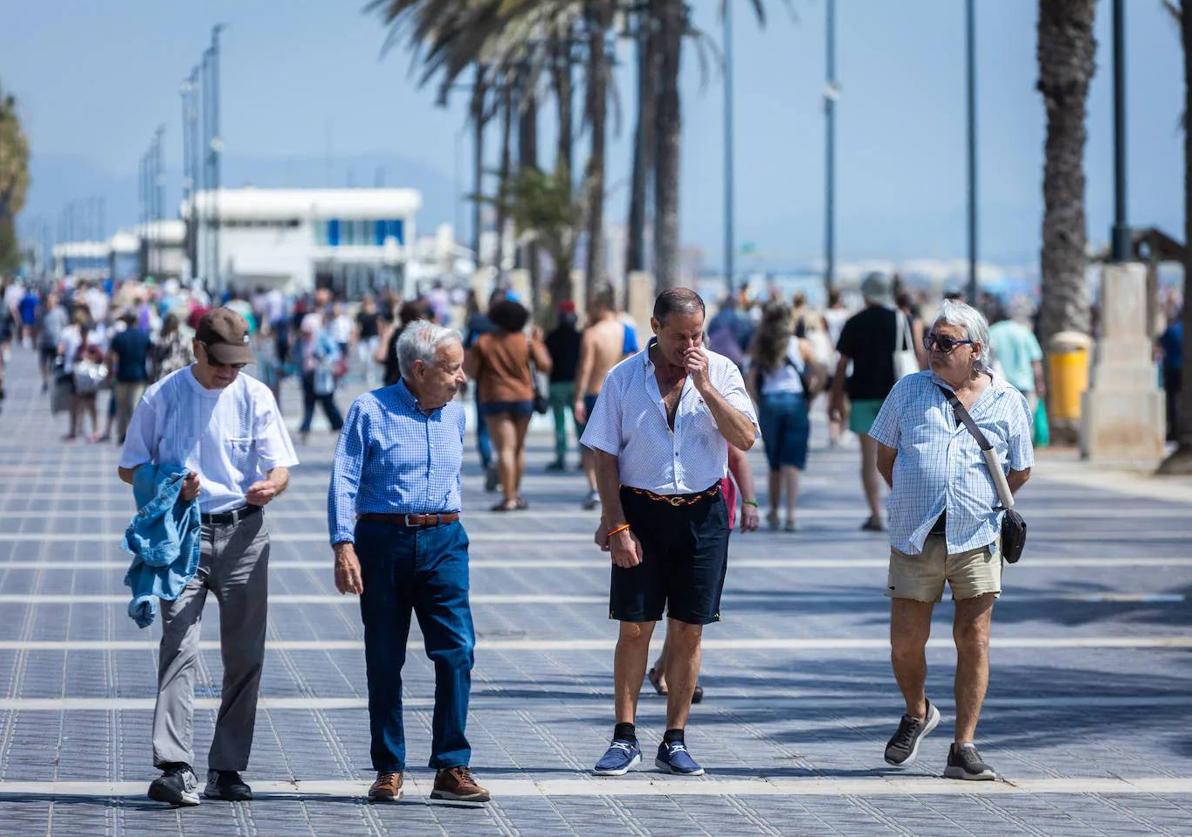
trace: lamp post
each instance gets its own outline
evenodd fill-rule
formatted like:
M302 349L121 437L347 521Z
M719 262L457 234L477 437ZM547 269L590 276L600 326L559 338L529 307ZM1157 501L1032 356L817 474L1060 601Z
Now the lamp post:
M732 2L726 2L723 7L724 97L724 277L728 293L731 297L734 289L734 167L733 142L734 121L733 101Z
M967 119L967 188L968 302L976 306L979 291L977 273L978 246L977 211L976 82L975 57L975 0L966 0L966 54L967 62L966 85Z
M830 293L834 286L835 252L835 105L838 92L835 57L835 0L827 0L826 9L826 74L824 94L825 122L825 179L824 278L825 294Z
M1111 258L1115 263L1130 260L1132 248L1131 232L1127 222L1126 134L1125 33L1124 0L1113 0L1113 86L1114 108L1114 222L1111 232ZM1185 7L1185 13L1191 12Z

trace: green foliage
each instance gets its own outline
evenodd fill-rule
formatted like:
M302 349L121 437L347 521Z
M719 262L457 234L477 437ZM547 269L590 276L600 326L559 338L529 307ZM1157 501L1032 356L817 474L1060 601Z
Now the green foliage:
M29 157L28 143L17 115L15 98L0 88L0 272L11 271L19 265L20 255L14 232L14 218L24 205L29 183L28 161Z
M472 196L480 201L501 208L513 222L516 233L522 244L539 244L551 257L557 274L569 277L574 261L576 246L583 223L584 211L582 201L578 199L568 181L557 173L544 172L532 167L521 167L506 178L504 190L496 196Z

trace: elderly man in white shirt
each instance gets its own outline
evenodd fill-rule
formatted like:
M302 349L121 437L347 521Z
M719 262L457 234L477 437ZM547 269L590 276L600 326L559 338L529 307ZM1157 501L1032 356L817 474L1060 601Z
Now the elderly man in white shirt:
M199 566L176 600L163 600L157 700L153 722L153 758L163 774L149 786L149 798L177 805L199 805L198 783L193 770L193 683L199 655L200 620L208 592L213 593L220 605L220 643L224 671L221 704L208 757L207 798L237 801L252 799L251 788L239 777L249 760L265 649L269 539L262 508L287 488L290 469L298 462L289 434L269 388L239 371L253 359L246 320L228 308L216 308L201 318L193 345L196 362L161 379L147 390L132 415L118 468L120 478L131 485L140 466L178 465L189 471L180 494L184 501L198 500L202 526Z
M603 516L596 534L597 543L612 554L610 618L621 621L614 666L616 724L611 745L594 770L599 775L622 775L642 760L634 724L652 631L666 610L669 620L667 729L654 763L662 770L681 775L702 775L703 770L686 750L684 732L700 667L702 626L719 620L720 598L725 576L729 533L727 510L719 485L726 473L728 444L747 451L759 436L756 414L739 371L730 359L703 349L705 305L692 289L673 288L657 296L651 323L655 336L645 350L621 362L608 373L580 442L596 454L597 481Z

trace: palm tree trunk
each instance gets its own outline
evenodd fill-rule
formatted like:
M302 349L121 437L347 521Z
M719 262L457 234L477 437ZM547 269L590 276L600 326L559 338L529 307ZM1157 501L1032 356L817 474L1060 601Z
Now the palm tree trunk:
M484 110L485 89L484 66L477 63L470 107L474 135L473 150L473 207L472 246L476 268L480 267L480 245L482 226L482 203L480 199L484 193L483 178L484 156L484 130L486 120Z
M606 33L610 24L611 8L608 0L593 0L586 5L585 14L588 30L588 54L585 114L591 135L589 157L585 175L586 203L586 233L585 276L586 298L590 306L598 290L606 283L604 251L604 190L608 68Z
M527 86L522 92L523 99L520 105L518 125L518 162L519 170L538 169L537 118L537 104L533 90ZM539 320L549 313L549 305L543 305L542 295L539 249L538 244L530 243L519 249L519 265L528 270L530 280L531 308L538 316Z
M1178 449L1160 466L1160 473L1192 475L1192 381L1188 380L1192 372L1192 272L1192 132L1188 128L1188 119L1192 112L1192 9L1186 1L1181 6L1180 23L1184 60L1185 98L1184 113L1185 210L1184 251L1184 287L1182 317L1184 338L1183 343L1183 379L1179 397L1176 440Z
M559 182L572 186L573 132L573 91L571 57L571 28L567 27L562 33L556 45L551 69L558 121L558 132L556 144L555 172ZM559 254L555 254L550 292L551 306L556 306L560 301L573 299L573 290L570 259L561 259Z
M514 105L511 84L506 79L501 95L500 115L501 123L501 135L500 158L498 174L499 179L496 206L496 230L495 265L500 276L504 261L504 245L508 214L506 202L507 188L511 165L511 135Z
M1056 333L1064 331L1090 332L1090 310L1086 284L1086 240L1084 150L1086 139L1086 105L1089 83L1094 71L1095 41L1093 35L1095 0L1040 0L1037 31L1038 87L1045 104L1047 119L1043 189L1045 207L1042 228L1041 272L1042 286L1040 329L1045 348Z
M632 168L627 241L626 263L628 271L641 271L646 269L646 252L645 233L649 187L648 173L653 169L655 140L653 127L655 106L656 73L655 58L655 38L653 34L652 18L647 14L639 13L637 41L638 105Z
M655 123L656 137L654 238L657 290L674 287L678 283L679 257L679 189L681 122L679 87L680 58L686 10L683 0L651 0L651 12L657 23L657 43L659 75Z

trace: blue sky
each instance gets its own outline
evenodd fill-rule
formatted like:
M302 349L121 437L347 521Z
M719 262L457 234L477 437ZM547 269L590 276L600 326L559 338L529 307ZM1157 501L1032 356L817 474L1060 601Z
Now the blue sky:
M436 109L432 90L415 87L404 50L381 56L384 31L358 0L234 0L182 3L137 0L20 2L0 0L0 83L19 97L35 157L40 162L29 209L55 226L59 209L69 198L106 193L110 226L135 221L135 172L156 125L165 123L171 195L177 193L181 152L178 84L199 58L213 22L226 21L223 68L223 125L230 185L292 178L298 186L373 182L375 159L391 160L384 174L388 185L416 185L427 193L421 228L452 220L456 204L452 183L458 166L467 172L469 144L460 141L465 93ZM956 258L965 255L963 0L838 0L838 258ZM770 0L768 26L759 29L742 0L736 3L736 69L737 235L771 265L806 265L819 258L822 246L824 1ZM1007 264L1034 264L1038 254L1044 112L1035 84L1036 0L977 0L982 258ZM1157 0L1127 0L1129 207L1131 223L1182 231L1182 62L1177 31ZM718 70L702 78L693 49L684 53L682 232L715 265L721 254L722 92ZM1098 67L1089 99L1087 162L1089 237L1106 240L1112 208L1111 6L1103 0L1097 9ZM633 106L630 45L624 44L619 77L624 121L611 143L608 210L611 221L624 218ZM695 0L696 23L719 42L718 0Z

